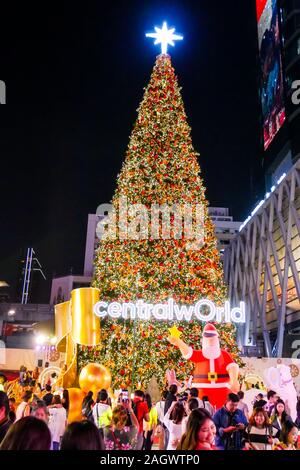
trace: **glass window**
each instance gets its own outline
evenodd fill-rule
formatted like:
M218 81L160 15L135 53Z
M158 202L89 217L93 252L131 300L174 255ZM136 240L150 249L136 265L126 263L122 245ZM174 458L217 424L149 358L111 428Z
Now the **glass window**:
M293 3L294 8L300 9L300 0L294 0L294 5Z
M285 40L284 43L287 40L294 34L295 30L295 18L293 15L286 23L284 29L283 39Z

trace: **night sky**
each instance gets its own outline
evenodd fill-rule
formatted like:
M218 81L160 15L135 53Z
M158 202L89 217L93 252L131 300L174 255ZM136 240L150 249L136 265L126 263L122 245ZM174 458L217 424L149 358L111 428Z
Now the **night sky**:
M48 278L48 283L41 291L40 301L48 302L52 274L83 273L87 219L88 213L95 213L98 205L111 200L140 102L159 50L145 34L165 20L185 37L170 52L182 92L195 149L200 153L199 159L210 205L229 207L232 214L237 220L244 220L257 200L261 181L261 144L256 70L257 58L255 0L207 1L131 1L97 2L59 2L59 9L49 2L39 3L40 7L26 5L22 7L14 5L7 11L1 7L0 56L0 79L7 83L7 105L0 107L0 191L1 195L0 278L14 285L20 249L33 246Z

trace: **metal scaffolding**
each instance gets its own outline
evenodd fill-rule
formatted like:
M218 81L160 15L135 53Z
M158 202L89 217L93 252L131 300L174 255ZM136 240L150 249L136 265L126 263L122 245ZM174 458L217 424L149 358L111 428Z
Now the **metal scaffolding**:
M29 296L30 289L31 277L33 271L36 271L40 272L44 280L46 280L46 278L42 270L42 267L39 261L35 255L33 248L28 248L27 251L25 267L23 278L22 292L22 296L21 303L23 304L27 304Z
M240 232L224 253L224 270L225 280L229 287L229 297L232 303L238 303L240 299L246 301L246 314L247 320L242 332L242 342L244 346L251 345L256 345L259 338L263 339L266 357L282 357L285 331L288 325L300 319L300 180L300 158L282 181L267 194L265 200L260 203Z

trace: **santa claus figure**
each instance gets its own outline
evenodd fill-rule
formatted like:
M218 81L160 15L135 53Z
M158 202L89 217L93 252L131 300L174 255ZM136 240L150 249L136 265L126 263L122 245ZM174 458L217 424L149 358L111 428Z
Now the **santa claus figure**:
M203 396L208 396L210 403L218 409L224 405L228 393L232 392L236 392L240 389L238 380L239 366L233 360L228 352L220 349L219 335L214 325L210 324L206 324L203 331L202 346L202 350L194 350L180 339L173 336L168 337L168 341L179 348L184 358L190 360L196 365L193 374L193 378L192 387L196 387L199 390L198 395L200 399Z

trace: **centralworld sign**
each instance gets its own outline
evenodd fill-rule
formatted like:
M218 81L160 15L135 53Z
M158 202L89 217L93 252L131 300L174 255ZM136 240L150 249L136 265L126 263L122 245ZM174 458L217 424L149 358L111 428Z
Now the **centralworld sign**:
M99 301L94 306L94 314L100 318L110 317L116 319L142 320L147 321L152 319L166 321L186 321L197 320L203 322L210 322L214 321L220 323L245 323L245 302L241 301L238 307L232 308L229 301L225 301L224 306L218 306L213 302L207 299L201 299L194 305L178 305L171 297L167 303L151 304L140 299L136 302L113 302Z

